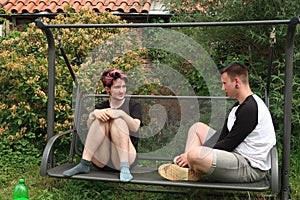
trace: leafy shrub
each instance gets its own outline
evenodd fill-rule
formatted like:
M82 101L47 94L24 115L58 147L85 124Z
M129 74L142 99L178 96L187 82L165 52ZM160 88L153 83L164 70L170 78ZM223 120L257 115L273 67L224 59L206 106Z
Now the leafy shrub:
M42 149L45 144L46 135L47 71L47 47L45 35L32 22L23 33L15 31L1 40L0 53L0 86L3 92L0 98L0 139L3 150L0 154L6 164L11 160L8 155L17 151L15 158L26 160L25 157L39 157ZM72 67L80 79L80 83L88 91L103 93L103 88L99 85L95 88L94 84L98 81L100 73L104 68L111 67L120 68L126 72L131 70L143 62L144 56L149 56L158 62L169 64L182 74L184 74L198 95L207 95L207 87L203 82L203 77L196 71L190 70L191 66L180 58L162 51L142 49L138 51L128 51L121 56L96 58L91 60L90 52L100 45L107 47L103 53L108 56L117 54L124 43L129 47L139 45L139 34L128 37L118 45L109 44L128 30L111 28L107 29L71 29L53 30L56 45L58 36L62 38L62 43ZM177 29L195 39L207 49L219 67L237 59L250 65L251 84L254 91L263 97L265 80L269 41L269 28L242 27L228 28L187 28ZM72 111L72 100L70 96L73 90L73 84L61 55L56 57L56 71L55 132L59 133L72 127L73 118ZM283 27L277 26L277 42L275 49L274 67L272 71L271 98L271 103L270 107L273 115L276 128L280 134L279 139L282 135L283 93L284 79L283 75L284 65L284 35L286 31ZM82 10L77 13L70 13L66 16L59 15L54 19L43 19L48 23L58 24L103 23L126 23L108 12L100 16L91 11ZM133 93L146 94L170 94L170 92L161 86L159 81L149 84L145 74L150 72L145 68L141 71L137 71L132 74L133 85L142 82L142 87L134 88ZM292 124L293 134L292 143L295 150L299 144L297 138L299 134L299 117L298 113L299 105L296 95L299 91L299 75L295 74L293 86L293 119ZM188 18L199 21L217 19L224 20L221 12L218 16L198 14ZM175 18L171 20L188 20L184 14L182 18ZM236 15L232 15L230 20L238 19L238 11ZM85 79L85 74L79 70L84 70L90 79ZM299 69L299 64L295 64L296 70ZM92 68L90 64L101 67ZM299 60L299 53L294 56ZM105 62L111 59L114 62ZM296 44L300 44L297 39Z
M46 130L47 126L46 120L47 110L47 69L47 42L44 33L36 27L34 23L30 23L23 33L15 31L3 38L0 38L0 86L2 93L0 100L0 133L1 153L0 151L1 162L0 167L22 162L36 161L41 155L47 136ZM77 72L80 65L91 50L101 43L107 38L120 33L125 30L119 29L62 29L61 31L53 30L56 45L59 34L62 38L63 44L68 58L75 72ZM56 74L55 125L55 134L71 128L73 121L71 96L73 87L73 82L61 56L56 57ZM55 19L42 19L47 23L63 24L82 23L126 23L110 13L104 13L100 15L88 10L82 10L76 13L69 13L66 17L62 15L58 15ZM119 66L116 60L114 67ZM133 55L138 58L138 54Z
M220 68L229 63L235 61L240 61L245 63L250 68L250 83L253 91L264 98L265 94L270 43L270 32L275 27L276 41L274 45L273 66L271 74L270 97L270 108L277 134L279 149L281 153L282 148L284 101L284 95L285 79L284 75L285 65L285 46L287 29L287 25L265 26L254 26L206 27L193 28L189 27L179 29L184 33L191 36L194 39L205 46L216 63ZM186 22L247 21L284 19L288 20L295 16L299 16L300 4L293 1L273 1L270 5L270 1L251 1L247 2L240 0L230 0L222 2L208 1L203 0L197 1L187 1L175 0L171 8L176 11L170 20L173 22ZM291 159L298 160L299 154L299 145L300 127L299 115L300 105L298 96L299 94L299 81L300 57L299 50L300 46L299 33L300 28L298 24L296 31L294 53L294 66L292 112ZM196 8L200 7L206 12L199 12ZM293 166L293 170L297 170L297 166Z

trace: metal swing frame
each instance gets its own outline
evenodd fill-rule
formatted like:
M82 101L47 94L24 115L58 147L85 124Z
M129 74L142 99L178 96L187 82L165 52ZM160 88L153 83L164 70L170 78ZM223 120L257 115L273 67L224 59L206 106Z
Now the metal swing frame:
M58 135L54 135L54 121L55 81L55 59L56 49L53 36L51 29L74 28L129 28L152 27L189 27L212 26L226 26L249 25L271 25L286 24L288 27L286 38L286 52L285 75L284 100L284 122L283 144L282 142L283 149L282 162L281 164L282 168L280 180L275 186L271 185L267 187L264 186L251 188L251 184L227 184L215 183L211 184L207 183L199 183L196 187L203 188L241 190L263 191L273 189L270 187L275 187L275 192L281 194L281 199L288 199L290 194L289 184L290 164L290 150L291 128L292 89L293 65L294 43L296 27L299 22L299 17L294 17L289 20L275 20L253 21L242 21L220 22L207 22L185 23L161 23L163 24L151 23L125 24L67 24L61 25L47 24L43 23L41 19L37 19L35 22L38 27L43 30L46 35L48 44L48 91L47 120L47 128L48 142L43 154L43 159L41 165L41 170L40 174L44 176L48 175L51 176L50 170L55 168L55 160L52 147L55 142L60 136L76 132L76 130L70 130ZM153 181L149 184L158 185L188 187L195 187L194 183L184 182L173 182L160 180L158 181ZM100 179L93 179L93 173L86 176L79 176L76 178L83 178L89 180L118 181L109 174L101 174L105 176ZM143 177L137 180L133 180L132 183L148 184L147 178ZM61 172L60 175L53 177L62 177ZM277 156L277 149L275 153ZM74 145L73 141L71 145ZM281 172L275 172L279 174Z

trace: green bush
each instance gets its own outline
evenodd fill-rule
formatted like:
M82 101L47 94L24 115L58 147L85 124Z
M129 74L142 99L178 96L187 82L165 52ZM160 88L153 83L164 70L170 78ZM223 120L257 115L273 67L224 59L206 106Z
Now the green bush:
M33 22L27 26L23 32L14 31L4 38L0 38L0 88L2 92L0 99L0 139L1 149L0 154L1 160L0 167L19 163L34 162L38 162L45 144L47 137L47 125L46 121L47 115L47 77L48 73L47 68L48 63L47 58L47 41L44 33L36 27ZM53 32L55 39L55 43L58 44L58 34L62 37L63 44L68 58L74 71L77 72L80 65L87 56L90 51L106 39L114 35L122 33L123 29L64 29L60 31L55 29ZM58 55L56 58L56 73L55 126L55 134L60 133L73 127L72 103L73 81L70 75L62 57ZM68 16L59 15L54 19L43 19L47 23L63 24L68 23L126 23L110 13L104 13L100 15L88 10L82 10L77 13L69 13ZM119 66L117 60L114 66L108 66L113 67ZM138 58L138 54L133 55ZM127 57L133 57L132 54Z
M45 34L32 23L22 32L13 31L8 36L1 38L0 55L0 86L3 93L0 98L0 137L2 148L0 154L3 161L0 165L4 165L10 161L18 163L19 159L26 161L32 157L39 158L47 138L46 132L47 74L47 47ZM94 90L93 83L98 80L100 71L107 67L117 67L127 72L140 64L145 56L150 57L155 62L168 64L185 76L198 95L207 95L207 87L203 82L203 77L198 71L192 70L190 65L175 55L158 50L127 51L124 55L114 58L112 62L108 63L95 59L92 64L102 66L98 68L91 68L90 63L86 59L94 48L102 44L106 45L105 53L116 53L115 45L108 45L111 41L124 33L127 29L117 29L113 28L105 29L71 29L53 30L56 45L58 43L57 38L60 36L72 67L80 78L79 69L84 69L91 74L94 79L80 79L85 88ZM202 44L209 52L219 67L236 60L243 61L250 67L251 83L253 90L261 96L264 97L269 41L269 34L272 27L239 27L189 28L177 29ZM282 137L283 128L282 124L284 79L283 75L284 69L284 49L286 26L276 26L277 42L275 46L274 65L272 71L271 96L270 108L274 119L274 123L279 134L278 138L279 144ZM59 133L72 127L73 118L72 111L72 100L69 95L73 93L73 83L61 55L56 56L56 70L55 133ZM192 15L174 15L171 21L243 20L249 20L253 16L252 9L247 10L248 15L241 16L239 11L229 16L231 5L229 0L226 9L208 3L207 7L215 12L207 13L192 13ZM97 23L126 23L110 13L104 13L100 16L91 11L82 10L77 13L70 13L66 16L60 15L51 20L45 18L44 21L50 24ZM299 92L299 74L295 73L293 87L292 149L295 153L299 144L299 103L297 96ZM143 71L136 77L132 77L133 84L143 81L142 87L138 88L134 93L147 94L171 94L168 90L160 86L160 81L149 85L142 74L150 72ZM295 72L299 71L299 40L296 38L295 57ZM130 42L129 46L141 41L134 35L124 42ZM291 16L292 12L282 7L281 15L276 17ZM267 18L271 18L275 11L271 9L267 12ZM102 93L104 88L97 87L95 92ZM256 16L251 19L262 19L262 16ZM9 155L14 155L12 160ZM218 15L212 14L217 11ZM251 2L250 6L255 7Z
M265 92L270 49L270 33L275 27L276 41L274 45L273 66L271 74L270 97L270 108L276 130L280 156L282 151L283 129L284 98L285 76L284 78L285 62L285 49L287 29L287 24L284 25L263 25L255 26L251 25L245 26L215 27L201 27L197 28L189 27L179 29L184 33L190 36L201 44L207 49L219 68L233 61L240 61L249 66L250 72L250 83L253 91L265 99ZM198 1L188 1L174 0L171 9L176 10L171 19L172 22L182 22L249 21L253 21L283 19L289 20L296 16L299 16L300 4L295 1L266 1L268 0L254 1L230 0L219 2L202 0ZM299 89L300 75L299 77L300 63L300 39L299 35L300 27L298 24L296 31L294 51L293 88L292 112L291 159L291 173L293 177L297 177L299 162L297 161L299 157L300 131L299 109L300 111ZM201 12L195 8L201 7L205 12Z
M47 106L47 43L44 33L32 23L27 26L24 32L13 31L7 36L0 39L0 88L2 92L0 99L0 142L1 148L0 155L1 159L0 166L3 172L13 173L14 166L27 166L31 169L30 165L38 163L47 138L46 128ZM207 49L219 67L236 60L245 62L250 68L250 78L252 87L255 92L264 97L269 41L270 26L257 28L252 27L241 27L187 28L177 29L196 40ZM95 73L97 79L100 72L104 67L117 67L127 72L140 64L145 56L149 56L157 62L169 64L177 70L187 78L198 95L206 95L207 91L202 75L196 71L190 70L191 66L186 63L180 58L162 51L149 51L145 49L138 51L130 51L123 55L115 58L112 63L105 63L101 60L94 60L94 65L100 65L99 72L89 68L89 60L86 60L90 51L99 45L106 42L107 46L113 48L106 50L114 52L118 51L109 45L109 38L113 38L123 34L126 29L71 29L53 30L56 45L60 34L69 60L74 70L80 78L79 69L91 70L91 74ZM242 5L243 1L229 1L222 8L214 5L209 1L202 2L208 7L210 12L204 13L193 11L187 15L185 9L180 9L179 15L174 15L171 21L175 22L184 21L210 21L275 19L288 19L294 15L300 4L290 1L283 6L278 0L271 5L266 1L260 1L264 6L257 7L254 1L249 2L247 9ZM271 95L270 107L278 135L279 150L282 150L281 143L283 131L283 104L285 55L284 48L286 29L286 25L276 27L277 39L272 72ZM73 91L73 84L63 59L58 53L56 59L55 135L73 127L72 99L70 97ZM299 99L299 72L300 65L299 42L299 27L298 25L295 43L292 114L292 170L291 175L293 179L292 186L297 186L299 174L299 138L300 134ZM44 19L48 24L85 23L126 23L112 14L104 13L100 16L90 11L83 10L76 13L70 13L66 16L59 15L54 19ZM142 94L170 94L169 90L161 86L159 81L149 85L142 75L150 71L143 71L132 82L144 81L144 85L134 92ZM51 198L56 195L60 196L60 187L53 188L53 192L48 188L41 192L39 198ZM82 79L80 83L90 89L94 90L93 81ZM63 138L60 143L67 148L68 138ZM102 93L103 87L97 87L95 92ZM111 191L103 190L103 195L111 195ZM153 142L165 138L154 138ZM133 44L140 41L129 40ZM68 188L73 191L71 182ZM94 191L86 191L88 195ZM183 1L178 1L181 7ZM170 126L172 130L177 128ZM168 134L166 140L170 140Z

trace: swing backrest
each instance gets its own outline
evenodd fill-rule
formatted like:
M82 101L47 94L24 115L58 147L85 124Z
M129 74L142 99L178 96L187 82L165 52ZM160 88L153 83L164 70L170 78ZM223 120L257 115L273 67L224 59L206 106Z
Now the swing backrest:
M141 105L143 116L143 125L139 131L139 158L141 159L156 158L156 160L164 160L169 161L177 155L183 153L188 130L193 123L200 121L216 127L222 127L226 113L235 101L226 97L188 96L139 95L129 95L125 98L129 98L137 102ZM76 127L77 133L80 139L77 145L79 147L85 143L85 139L88 132L87 121L89 113L93 111L96 103L107 100L108 95L98 94L88 94L81 97L76 107L78 110L75 115ZM216 109L212 109L212 105L216 105L217 103L220 107L220 111L216 113ZM224 111L225 108L229 108L225 112Z

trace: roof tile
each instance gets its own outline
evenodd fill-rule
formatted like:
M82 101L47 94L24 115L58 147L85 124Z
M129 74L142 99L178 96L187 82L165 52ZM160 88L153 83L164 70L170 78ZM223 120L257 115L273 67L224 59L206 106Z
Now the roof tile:
M64 12L67 6L69 6L76 11L83 8L90 8L94 10L99 12L110 11L117 11L125 13L149 13L151 5L153 0L93 0L68 0L70 1L64 0L0 0L0 4L3 8L3 9L7 11L15 14L30 13L36 13L46 11L51 13Z

